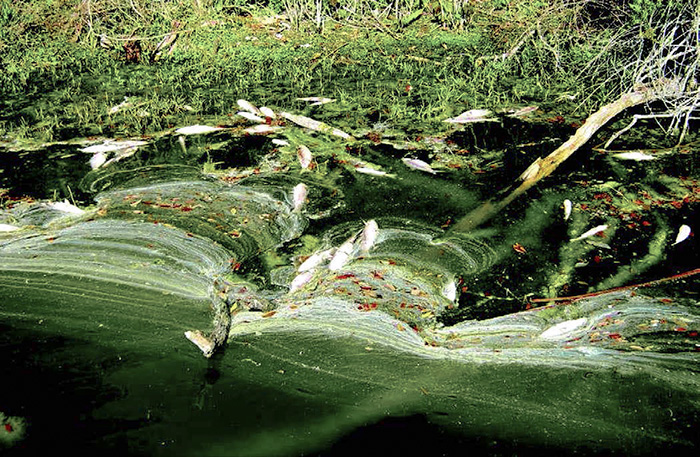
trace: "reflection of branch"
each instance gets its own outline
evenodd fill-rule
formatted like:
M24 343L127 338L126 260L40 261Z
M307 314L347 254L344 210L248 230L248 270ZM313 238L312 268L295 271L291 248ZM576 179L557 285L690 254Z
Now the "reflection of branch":
M507 52L502 54L489 56L483 56L478 58L475 63L478 66L482 65L485 61L490 60L494 60L498 59L505 60L511 57L516 54L529 38L533 36L536 30L534 29L525 33L521 39L516 43L516 45Z

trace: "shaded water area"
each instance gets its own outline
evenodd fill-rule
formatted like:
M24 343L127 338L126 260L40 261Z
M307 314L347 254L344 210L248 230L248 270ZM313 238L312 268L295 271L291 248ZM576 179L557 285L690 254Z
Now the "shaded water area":
M412 452L416 445L432 446L435 454L540 455L544 453L630 455L694 452L700 407L698 278L682 274L698 267L697 239L694 235L674 244L679 226L693 223L698 200L698 147L675 154L660 153L654 162L625 162L592 150L581 151L542 186L511 205L488 224L467 234L450 231L451 224L515 180L533 159L547 154L574 131L540 113L528 121L500 115L496 121L472 124L438 136L406 134L378 121L348 132L354 139L344 139L274 119L267 121L279 130L263 135L244 131L249 125L239 121L205 134L165 132L129 146L92 139L76 139L29 150L10 143L2 153L3 211L0 215L0 361L3 383L0 411L6 416L5 437L21 431L24 437L8 446L8 455L32 455L57 449L127 455L347 455L363 452ZM676 276L677 280L562 302L537 302L530 299L577 295ZM419 159L432 166L432 172L408 167L402 159ZM601 224L603 236L575 238ZM209 343L218 346L211 359L203 356ZM313 153L305 168L302 144ZM572 213L564 217L564 200L572 201Z

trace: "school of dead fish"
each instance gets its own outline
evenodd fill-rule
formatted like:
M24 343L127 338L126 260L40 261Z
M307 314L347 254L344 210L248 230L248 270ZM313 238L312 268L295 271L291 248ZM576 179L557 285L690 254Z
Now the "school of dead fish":
M355 257L368 255L377 240L379 228L375 219L366 222L361 231L352 235L339 246L312 254L297 268L297 274L289 285L290 291L298 290L311 280L316 270L324 266L332 271L338 271ZM349 140L355 140L352 136L343 131L311 118L286 112L277 113L269 107L258 107L241 98L236 102L240 110L235 114L255 124L244 129L245 133L253 135L266 135L278 132L284 128L273 121L284 119L305 128ZM141 147L147 145L148 141L136 140L108 140L85 147L81 151L92 155L89 162L92 169L103 167L134 154ZM484 109L473 109L462 113L457 117L446 119L445 123L458 124L498 121L494 112ZM175 129L182 148L186 151L184 136L207 134L227 129L223 127L196 124ZM300 212L308 201L308 187L303 183L299 183L292 190L292 211ZM438 173L426 161L412 157L403 157L401 162L410 169L433 175ZM300 167L304 170L310 169L313 163L313 153L306 145L298 144L295 150ZM205 354L213 350L213 342L199 332L186 332L185 336L202 350ZM352 169L357 173L380 177L392 177L396 176L358 161ZM613 153L614 158L622 160L647 161L657 158L640 151ZM597 243L588 239L603 232L609 228L606 223L594 227L571 239L570 243L585 240L593 244ZM70 214L80 215L85 211L65 201L48 203L53 209ZM543 337L567 332L581 324L578 320L565 322L544 332ZM684 224L679 227L673 246L682 243L693 234L690 225ZM537 106L529 106L520 109L502 111L509 117L519 117L528 115L538 110ZM296 100L309 102L312 106L335 102L335 99L320 97L304 97ZM457 293L456 285L453 281L446 284L442 294L455 301ZM573 206L572 201L566 198L563 202L564 220L570 220ZM16 225L0 223L0 232L9 232L22 229ZM522 174L520 180L527 180L539 170L530 167ZM272 143L280 147L290 146L288 140L273 138ZM603 242L600 247L611 248Z

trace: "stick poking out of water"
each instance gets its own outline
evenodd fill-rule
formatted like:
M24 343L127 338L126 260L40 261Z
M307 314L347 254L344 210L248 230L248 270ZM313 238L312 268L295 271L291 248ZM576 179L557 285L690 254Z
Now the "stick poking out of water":
M467 232L482 224L501 211L510 203L541 180L553 173L555 169L583 145L602 127L613 118L626 109L656 99L662 91L643 87L623 95L614 102L604 106L590 116L571 138L546 157L535 160L520 176L513 186L517 186L512 190L500 201L489 200L462 218L453 226L452 230L458 232Z

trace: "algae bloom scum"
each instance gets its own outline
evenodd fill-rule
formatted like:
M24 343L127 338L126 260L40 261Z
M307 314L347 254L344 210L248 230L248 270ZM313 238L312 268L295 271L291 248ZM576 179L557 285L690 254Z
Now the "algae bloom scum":
M268 151L249 166L209 173L150 154L163 150L180 157L181 135L212 134L208 142L236 140L220 130L177 131L126 156L88 171L81 185L93 194L94 204L84 209L71 203L23 199L6 204L0 217L0 281L3 304L0 315L11 330L2 344L12 348L14 334L39 340L61 334L70 350L55 356L85 363L76 369L90 371L90 360L102 360L104 383L123 393L104 399L90 417L91 424L101 415L132 424L128 433L139 439L157 432L186 454L190 449L175 438L195 422L215 434L227 451L245 454L263 434L314 427L313 440L292 439L272 446L283 455L304 451L386 417L424 416L429 423L469 440L482 433L510 443L527 441L544 449L585 446L622 452L690 445L688 434L669 424L665 410L683 411L682 425L690 427L697 416L698 304L686 299L663 300L628 291L593 296L571 302L448 322L451 315L463 309L465 297L513 254L527 257L533 253L507 236L462 235L401 214L407 209L367 211L369 189L379 189L396 199L411 198L412 187L421 186L427 209L452 185L422 160L405 158L381 164L397 176L389 180L380 174L357 175L353 165L336 177L318 169L339 158L336 147L318 146L313 168L305 149L290 147L300 136L287 125L287 140L270 141ZM592 237L612 231L605 223L590 229L568 202L561 218L559 196L552 199L558 220L578 225L561 235L561 250L585 248ZM51 435L38 402L24 414L23 443ZM222 407L240 431L233 432L216 417ZM685 224L670 246L680 245L690 236ZM280 423L274 420L280 410L290 415ZM41 380L32 378L27 386L38 390ZM158 415L163 407L174 420ZM254 105L239 103L250 114ZM181 420L195 410L196 419ZM164 373L153 378L153 366ZM297 413L307 407L314 415ZM356 202L347 195L364 195ZM147 439L143 449L154 449Z

